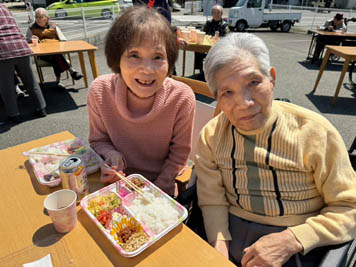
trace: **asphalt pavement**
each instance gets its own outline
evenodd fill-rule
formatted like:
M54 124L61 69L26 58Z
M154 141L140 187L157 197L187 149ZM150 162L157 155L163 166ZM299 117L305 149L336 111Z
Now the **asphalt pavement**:
M251 32L262 38L266 43L270 51L272 65L276 68L277 78L274 93L277 98L288 98L291 102L313 110L327 117L339 131L345 142L346 148L350 146L356 134L356 89L349 84L346 75L336 106L331 105L332 100L342 67L342 62L329 64L314 95L310 94L316 79L319 70L319 66L311 64L306 58L310 42L311 36L304 33L292 33L271 32L267 30L251 30ZM62 131L69 131L77 136L87 139L89 130L88 115L86 103L89 89L84 87L83 80L77 81L73 87L70 79L61 81L67 86L65 90L56 88L53 82L55 78L52 68L43 68L46 85L42 89L47 103L48 117L38 119L32 115L34 107L28 97L19 100L19 105L25 119L24 123L16 124L7 122L3 104L0 99L0 149L3 149ZM111 72L106 63L103 43L99 43L95 57L98 65L99 74L105 74ZM187 51L186 76L193 76L193 67L194 54ZM89 84L93 80L87 55L85 55ZM73 66L79 71L80 67L77 55L72 54ZM182 52L176 65L178 75L181 75L182 65ZM37 73L34 69L35 77Z

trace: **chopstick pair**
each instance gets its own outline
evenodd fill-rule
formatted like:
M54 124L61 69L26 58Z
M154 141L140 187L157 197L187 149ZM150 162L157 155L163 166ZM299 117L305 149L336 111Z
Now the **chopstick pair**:
M150 201L144 197L144 193L143 193L142 189L137 186L123 175L118 172L111 167L106 163L104 163L104 166L108 168L109 168L114 171L114 173L128 185L132 188L144 198L148 201Z
M32 151L34 152L27 152L27 154L32 155L45 155L60 156L70 156L70 154L60 153L43 152L38 152Z

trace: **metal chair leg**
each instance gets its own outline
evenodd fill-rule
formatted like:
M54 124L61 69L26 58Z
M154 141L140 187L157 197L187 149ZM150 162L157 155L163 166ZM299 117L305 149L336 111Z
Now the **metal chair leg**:
M38 60L36 56L35 55L34 59L37 71L39 78L41 84L43 84L44 80L42 70L40 66L38 64Z
M351 153L355 150L356 150L356 136L355 139L354 139L352 144L348 152Z
M72 62L71 57L69 52L67 55L68 56L69 64L72 68ZM75 85L75 81L72 77L72 85ZM67 78L68 76L68 70L67 72Z

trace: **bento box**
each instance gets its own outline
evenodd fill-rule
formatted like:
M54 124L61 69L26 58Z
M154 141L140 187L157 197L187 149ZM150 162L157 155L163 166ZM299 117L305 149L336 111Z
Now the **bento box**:
M86 142L78 137L74 139L70 139L35 148L32 149L23 153L23 155L28 156L30 164L33 166L35 176L40 184L52 187L59 185L61 181L59 174L59 166L61 161L70 155L75 155L81 158L85 165L87 174L93 173L97 171L102 160L98 154L94 152Z
M122 181L117 182L88 195L81 200L80 205L89 217L98 227L118 251L122 255L126 257L133 257L139 254L165 235L174 228L186 219L188 214L186 208L181 205L141 175L137 174L132 174L126 178L142 189L142 195L133 190Z

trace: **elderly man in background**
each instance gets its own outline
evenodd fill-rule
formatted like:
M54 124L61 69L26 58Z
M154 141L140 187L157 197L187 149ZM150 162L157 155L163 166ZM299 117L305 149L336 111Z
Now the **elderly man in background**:
M14 77L15 69L34 103L36 109L35 114L40 117L45 117L47 114L45 109L46 104L41 91L34 77L31 65L30 56L32 52L28 45L24 36L18 27L14 18L6 6L0 3L0 86L0 92L8 117L11 122L18 123L22 121L17 102L17 98L15 88L15 82Z
M339 31L346 32L347 30L346 24L344 22L343 14L341 13L337 13L333 18L333 19L325 21L324 25L318 29L320 29L320 30L333 32L334 31ZM341 43L339 42L336 36L336 40L333 36L328 36L318 35L316 41L316 45L312 60L312 62L313 62L317 61L320 57L320 55L324 49L325 45L338 45Z
M274 68L270 66L269 52L263 41L254 35L246 33L234 33L218 41L208 53L204 66L207 81L223 112L208 123L202 130L196 153L195 163L197 178L198 202L203 214L205 228L209 242L224 255L235 263L244 266L316 266L326 249L321 246L346 242L354 238L356 233L356 175L351 166L343 140L336 129L325 118L314 112L290 103L273 101L276 73Z
M325 22L322 28L321 29L329 31L333 31L340 30L345 32L347 29L347 28L344 22L343 14L341 13L337 13L333 18L333 19L325 21Z
M218 5L214 5L212 9L212 14L213 18L212 19L207 21L203 28L203 31L207 33L206 34L211 36L215 36L216 32L218 32L218 37L222 37L229 33L229 30L228 23L223 20L222 17L223 13L223 9L222 6ZM196 52L195 54L194 69L200 69L200 73L203 77L203 61L207 54L203 53L198 53Z

